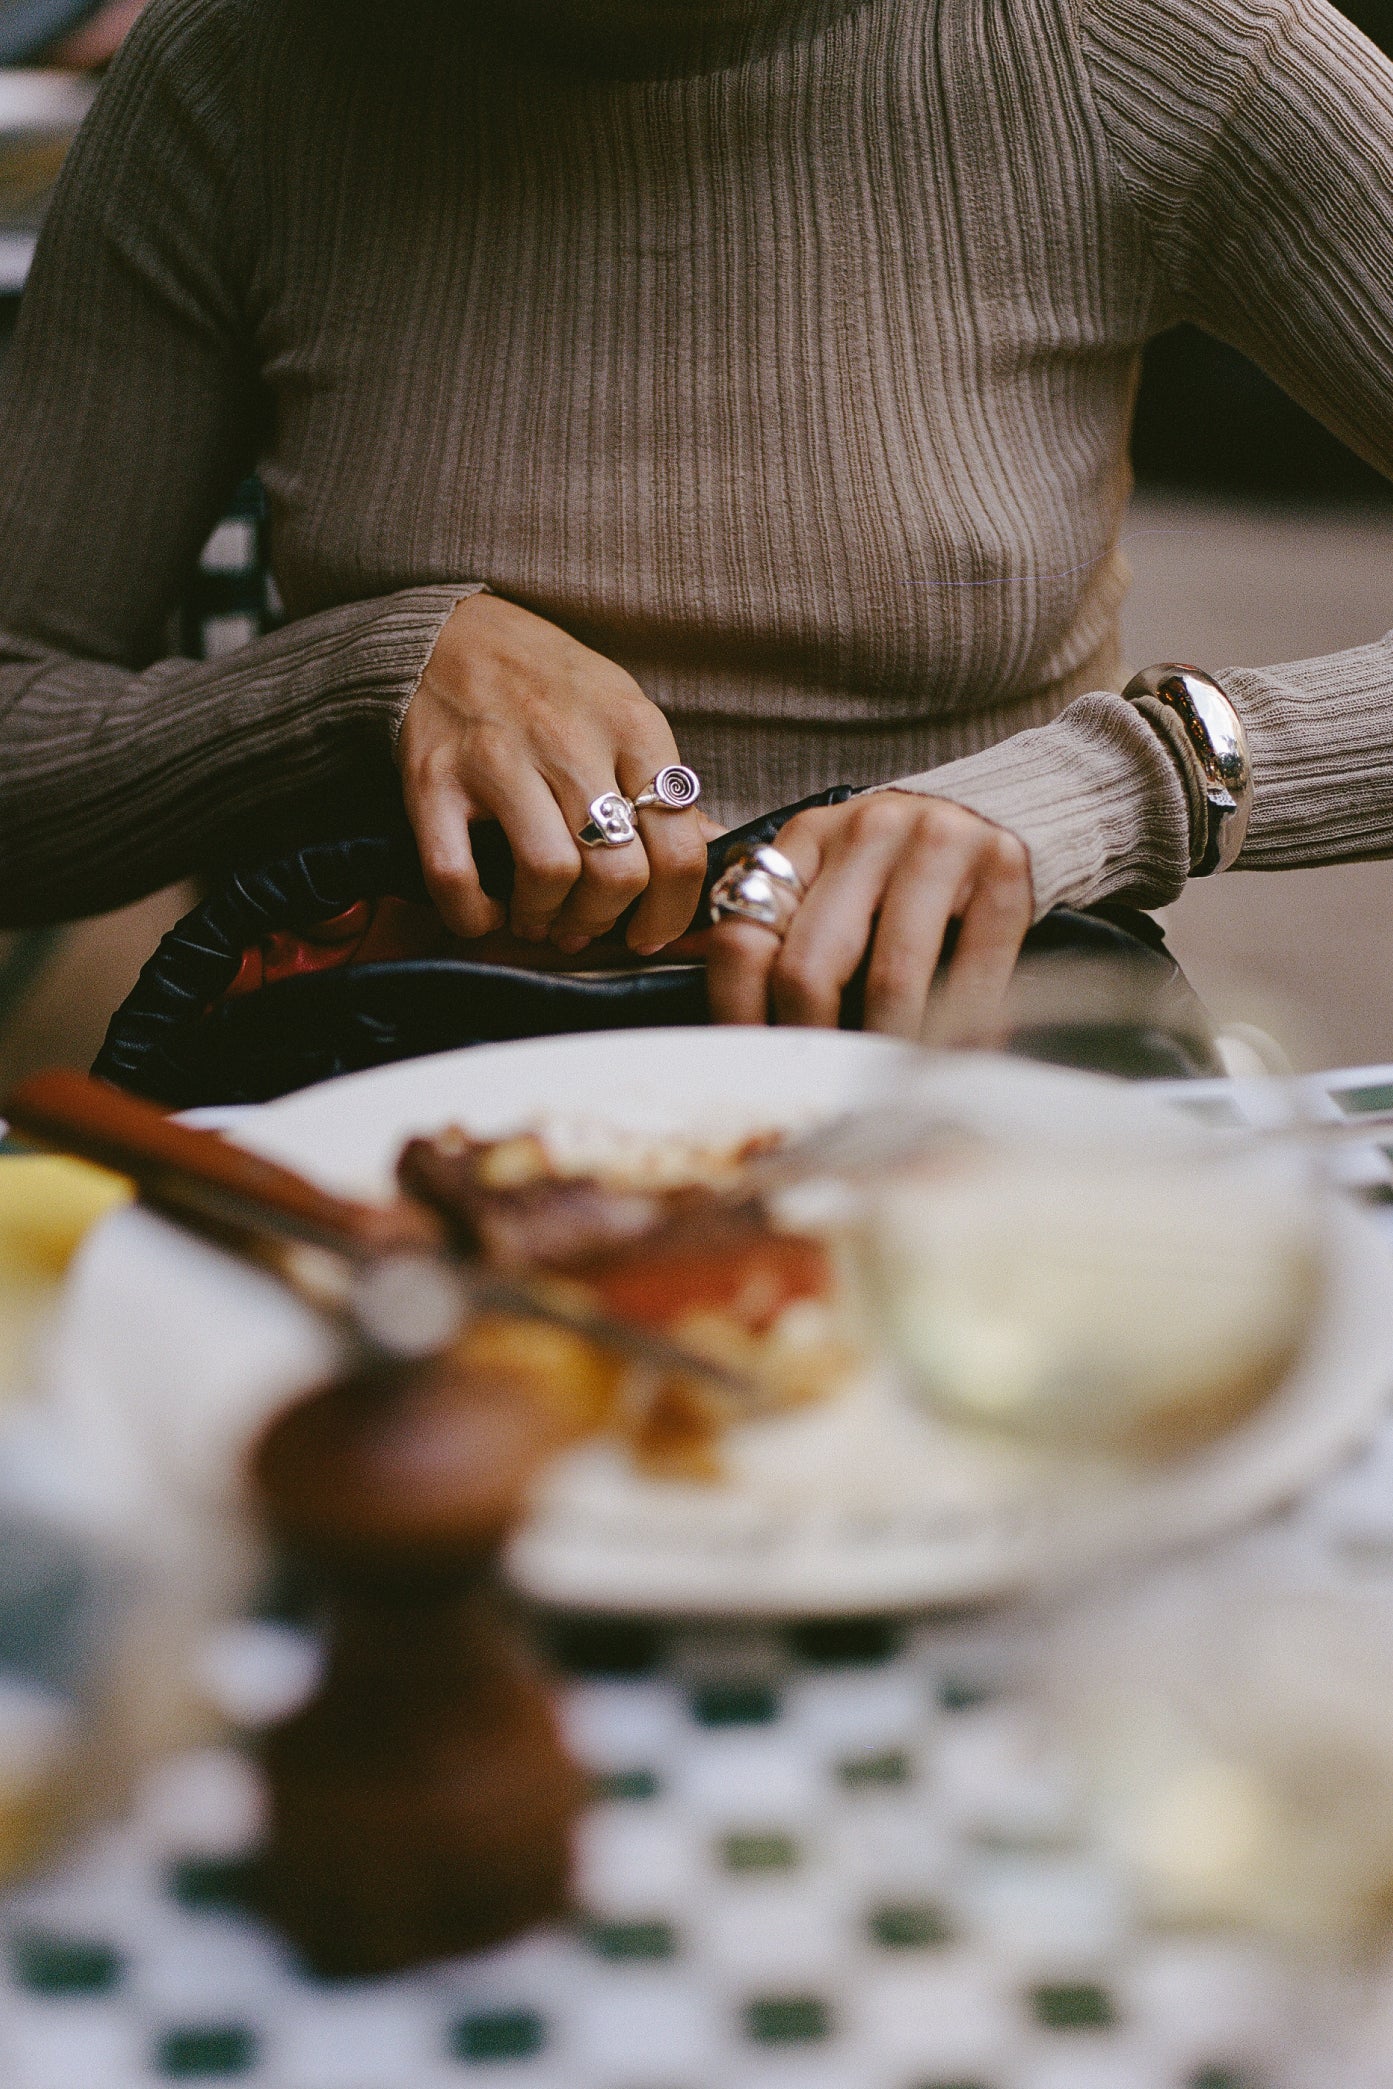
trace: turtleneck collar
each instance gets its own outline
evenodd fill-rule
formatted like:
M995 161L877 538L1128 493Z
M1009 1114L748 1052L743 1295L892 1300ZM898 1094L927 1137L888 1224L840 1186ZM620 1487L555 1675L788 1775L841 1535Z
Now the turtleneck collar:
M729 68L777 47L808 40L835 21L865 4L867 0L505 0L490 11L490 33L512 50L548 66L562 65L620 79L675 77Z

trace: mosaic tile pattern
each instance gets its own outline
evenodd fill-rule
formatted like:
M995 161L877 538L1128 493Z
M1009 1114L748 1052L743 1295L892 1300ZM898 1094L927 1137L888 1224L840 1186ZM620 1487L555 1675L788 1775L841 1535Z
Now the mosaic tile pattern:
M147 1781L130 1816L0 1903L0 2081L6 2089L155 2089L176 2082L269 2089L949 2089L1308 2089L1291 2071L1303 2000L1275 1960L1250 1938L1151 1935L1137 1925L1124 1882L1088 1844L1076 1814L1070 1768L1049 1753L1017 1681L1030 1629L999 1617L908 1625L878 1619L755 1631L570 1623L555 1631L570 1744L591 1773L593 1801L581 1833L575 1922L478 1958L370 1984L310 1980L274 1936L242 1912L242 1878L255 1816L254 1772L232 1747L171 1760ZM1283 1529L1341 1575L1393 1574L1393 1420L1358 1460L1319 1489ZM1393 1083L1393 1069L1329 1078L1318 1098L1327 1115ZM285 1670L285 1626L242 1626L241 1660ZM1386 1157L1370 1151L1350 1178L1361 1195L1388 1181ZM1198 1103L1232 1100L1218 1084L1193 1091ZM1351 2086L1385 2089L1391 2072Z
M0 2045L6 2089L146 2089L163 2082L243 2083L301 2089L436 2089L445 2083L591 2089L1063 2089L1278 2085L1269 2027L1248 2008L1251 1946L1189 1945L1190 1964L1136 1936L1117 1882L1078 1844L1065 1793L1009 1687L1010 1637L917 1628L873 1662L814 1664L778 1633L680 1634L664 1643L649 1674L572 1676L565 1697L571 1743L595 1772L597 1796L582 1831L575 1924L477 1959L375 1984L308 1981L275 1939L237 1909L248 1771L232 1750L181 1758L150 1779L135 1816L5 1903ZM944 1685L965 1658L979 1677L971 1702L951 1710ZM722 1723L707 1724L713 1667L733 1676ZM845 1778L845 1765L895 1759L894 1780Z

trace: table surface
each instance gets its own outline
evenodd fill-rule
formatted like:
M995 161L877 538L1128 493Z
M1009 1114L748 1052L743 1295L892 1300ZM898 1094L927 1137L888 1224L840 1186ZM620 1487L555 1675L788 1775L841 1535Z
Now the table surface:
M305 1977L273 1935L238 1909L238 1878L258 1817L255 1771L234 1743L171 1759L148 1778L131 1813L0 1902L0 2079L8 2089L145 2089L175 2080L256 2085L255 2089L608 2089L1289 2089L1310 2017L1301 1988L1256 1939L1148 1932L1130 1906L1126 1882L1082 1831L1068 1767L1052 1753L1019 1680L1030 1627L1001 1616L737 1630L577 1626L562 1636L565 1724L596 1785L580 1844L577 1922L486 1956L379 1982L321 1983ZM1358 1458L1244 1546L1293 1548L1340 1585L1393 1577L1393 1418ZM293 1627L262 1618L227 1629L208 1653L232 1700L247 1704L304 1654ZM1393 1067L1323 1075L1312 1089L1325 1114L1393 1106ZM1352 1190L1393 1214L1393 1174L1380 1150L1360 1148L1341 1160ZM1186 1104L1216 1120L1244 1116L1243 1090L1216 1082L1187 1088ZM1344 2081L1365 2089L1393 2086L1393 2040L1388 2042Z

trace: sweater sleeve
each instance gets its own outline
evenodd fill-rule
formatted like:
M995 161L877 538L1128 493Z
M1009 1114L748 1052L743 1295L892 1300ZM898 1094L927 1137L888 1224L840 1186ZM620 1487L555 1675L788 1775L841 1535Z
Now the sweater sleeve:
M239 215L238 167L241 0L156 0L123 48L70 155L42 235L0 385L0 925L14 925L105 909L197 869L381 809L396 792L390 740L445 618L469 586L430 586L325 610L220 661L157 660L161 634L211 525L256 457L268 423L248 316L249 234Z
M1077 34L1093 107L1113 171L1143 229L1158 278L1161 324L1186 317L1246 353L1365 459L1393 477L1393 65L1325 0L1083 0ZM1175 743L1147 749L1116 696L1084 697L1020 747L1011 742L906 784L954 798L1019 833L1031 849L1037 907L1121 893L1152 906L1176 897L1194 854L1189 816L1198 796ZM1393 854L1393 633L1373 645L1282 667L1215 668L1246 724L1253 760L1256 797L1240 866L1265 869Z

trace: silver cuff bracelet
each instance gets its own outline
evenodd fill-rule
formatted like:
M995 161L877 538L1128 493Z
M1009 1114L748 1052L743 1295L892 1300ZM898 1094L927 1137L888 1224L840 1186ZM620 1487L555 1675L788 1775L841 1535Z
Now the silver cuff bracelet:
M1190 874L1203 877L1228 869L1241 852L1253 798L1252 772L1245 732L1237 712L1218 682L1202 670L1178 662L1152 666L1135 675L1122 692L1123 700L1135 703L1149 698L1175 715L1202 771L1207 815L1206 831Z

